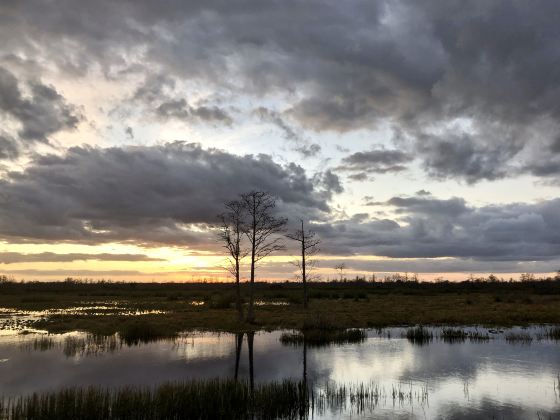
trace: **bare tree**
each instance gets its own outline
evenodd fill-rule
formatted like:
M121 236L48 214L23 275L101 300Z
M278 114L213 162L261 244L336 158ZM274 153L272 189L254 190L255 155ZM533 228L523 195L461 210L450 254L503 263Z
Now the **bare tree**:
M266 192L258 191L252 191L241 195L241 199L248 217L245 233L249 241L250 245L251 266L250 271L249 306L247 314L247 322L254 322L254 285L256 264L261 260L274 252L281 250L285 248L280 237L277 235L284 231L288 219L275 217L273 213L276 203L275 197Z
M242 245L242 238L244 234L244 224L245 208L242 202L234 200L225 204L226 211L218 216L221 221L221 225L219 233L219 238L222 242L229 253L227 270L234 276L236 285L236 305L239 321L243 320L243 311L241 299L240 282L240 264L242 259L247 256L248 250L244 249Z
M345 263L341 263L334 266L335 270L339 271L340 281L342 281L344 276L344 271L346 268L346 267Z
M315 232L311 231L305 231L303 219L301 221L301 228L293 232L286 235L286 237L299 243L301 251L301 260L297 260L295 264L299 269L303 284L304 294L304 301L303 299L304 308L308 308L308 295L307 284L309 268L313 267L314 262L307 258L318 253L318 245L321 241L316 238Z

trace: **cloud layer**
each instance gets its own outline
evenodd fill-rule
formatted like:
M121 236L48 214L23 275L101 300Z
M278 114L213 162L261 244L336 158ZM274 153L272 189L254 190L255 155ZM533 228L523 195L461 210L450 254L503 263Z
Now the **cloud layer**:
M238 156L214 149L206 150L195 144L176 142L157 146L115 148L73 147L62 156L52 155L40 156L22 172L10 172L0 183L0 235L11 240L33 240L90 242L125 241L134 240L142 243L185 244L194 245L213 240L213 233L206 226L215 224L224 202L236 198L238 194L253 189L269 191L279 197L280 210L288 214L296 211L309 217L318 217L329 211L328 201L339 185L330 173L308 177L304 169L294 164L278 165L268 155Z
M438 178L455 178L473 182L510 176L520 171L540 177L556 176L560 167L559 144L560 91L556 69L560 63L560 52L556 46L560 33L556 18L560 10L559 2L544 0L537 4L502 0L463 2L360 1L342 4L338 1L265 3L251 0L236 3L163 0L155 7L151 1L102 1L94 6L59 0L48 3L33 0L23 4L5 3L1 7L6 20L0 30L5 47L4 60L38 68L51 66L66 76L82 77L99 68L107 78L122 78L129 74L143 74L150 80L163 80L172 91L176 79L203 86L221 94L257 99L270 94L287 94L278 113L295 120L306 130L344 132L375 127L382 123L393 124L404 147L418 154L428 173ZM30 98L24 99L8 73L1 71L2 109L22 121L21 137L43 138L50 132L75 125L74 115L51 88L32 83ZM231 116L215 102L194 106L176 91L171 100L160 102L156 111L161 117L190 118L231 123ZM45 117L39 122L34 116L38 108ZM308 147L302 153L315 153ZM8 99L16 102L6 107Z

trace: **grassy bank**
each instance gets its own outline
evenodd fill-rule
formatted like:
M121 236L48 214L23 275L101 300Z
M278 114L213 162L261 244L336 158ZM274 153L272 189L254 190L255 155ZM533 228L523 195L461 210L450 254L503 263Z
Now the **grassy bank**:
M231 284L93 283L0 283L0 307L30 311L48 311L45 318L34 326L54 332L81 330L101 334L120 332L123 337L152 339L161 336L172 336L179 331L196 329L233 332L260 329L304 329L318 319L336 328L360 328L423 324L456 325L469 324L509 326L536 323L560 324L560 281L517 283L373 283L358 282L312 283L310 287L311 300L309 310L305 311L301 304L301 285L294 283L270 284L257 284L256 299L259 303L256 309L256 323L250 325L237 321ZM54 309L96 306L110 306L100 317L98 309L76 313L51 314ZM158 313L145 314L141 311L162 311Z

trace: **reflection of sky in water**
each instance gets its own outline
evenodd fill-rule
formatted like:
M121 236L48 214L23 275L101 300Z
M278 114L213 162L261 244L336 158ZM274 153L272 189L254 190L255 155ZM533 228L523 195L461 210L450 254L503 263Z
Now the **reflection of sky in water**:
M449 344L438 340L423 346L415 345L402 338L387 339L370 332L370 338L365 343L307 349L307 378L320 386L328 381L340 383L376 383L385 391L399 385L406 389L427 387L429 398L428 403L420 404L408 402L394 408L392 399L383 398L370 416L391 418L398 414L405 417L434 418L475 418L479 417L530 418L560 416L560 403L556 387L560 370L560 344L550 341L534 341L528 345L507 343L504 339ZM112 352L102 352L91 355L78 354L67 358L59 345L40 352L22 344L38 339L36 335L0 337L0 394L9 396L76 385L116 386L129 384L152 385L162 382L200 378L233 377L235 368L235 335L196 333L182 336L178 339L162 341L130 347L123 346ZM255 381L262 382L286 379L301 379L303 363L302 347L282 346L279 342L280 332L255 334L254 359ZM249 373L247 339L245 335L239 366L240 377L247 378ZM62 342L65 337L51 336L56 341Z

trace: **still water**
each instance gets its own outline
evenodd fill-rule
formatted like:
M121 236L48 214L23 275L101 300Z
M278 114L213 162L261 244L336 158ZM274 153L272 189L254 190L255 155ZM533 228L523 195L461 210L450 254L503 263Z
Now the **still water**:
M329 387L345 385L349 389L363 384L376 392L375 402L359 411L349 403L312 412L314 418L474 418L535 419L560 418L560 342L542 338L538 326L525 330L491 331L491 339L482 341L468 340L450 343L437 338L438 329L433 328L435 339L421 345L402 337L405 330L396 328L382 331L369 330L367 339L361 343L319 347L287 346L280 343L281 332L263 332L243 336L231 334L189 333L172 340L166 340L129 346L121 343L116 336L102 340L80 333L59 335L29 334L0 334L0 396L9 397L73 386L97 385L107 387L130 385L153 385L164 382L194 379L236 377L261 383L286 379L301 380L304 376L319 394ZM517 331L533 339L513 342L505 337Z

